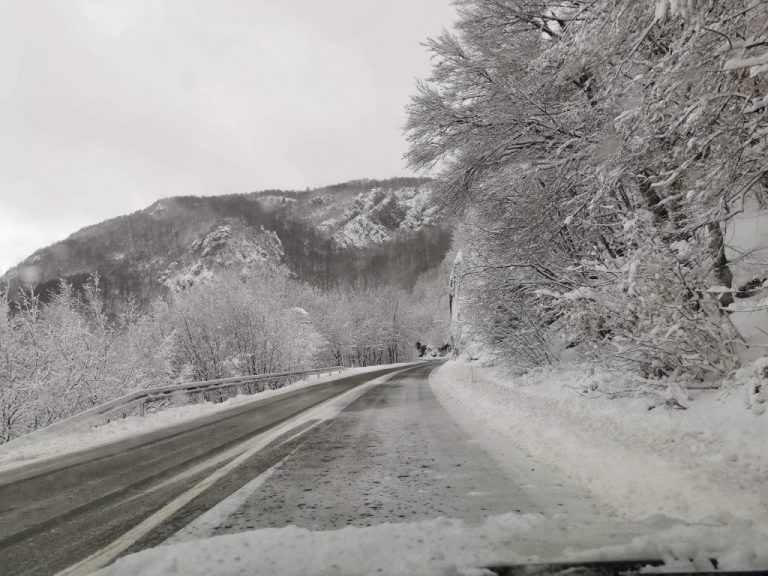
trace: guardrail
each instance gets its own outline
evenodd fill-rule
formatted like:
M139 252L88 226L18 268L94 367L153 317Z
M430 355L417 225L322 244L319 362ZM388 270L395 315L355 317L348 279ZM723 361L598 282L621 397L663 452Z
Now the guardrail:
M58 432L96 426L108 422L117 416L124 417L137 410L139 415L144 416L148 405L154 402L164 401L185 403L197 397L201 401L223 401L235 394L253 394L269 389L277 389L292 383L294 378L340 372L345 368L341 366L333 366L318 369L244 376L158 387L139 390L94 407L41 429L31 434L37 435L41 433Z

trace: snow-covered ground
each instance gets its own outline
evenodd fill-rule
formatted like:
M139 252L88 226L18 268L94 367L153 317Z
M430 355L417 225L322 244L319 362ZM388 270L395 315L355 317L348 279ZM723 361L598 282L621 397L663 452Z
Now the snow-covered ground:
M568 547L579 542L579 529L562 518L551 519L537 514L508 514L490 518L477 527L445 518L410 523L384 524L365 528L351 527L333 531L313 531L293 526L249 531L159 547L124 557L97 574L102 576L143 575L200 575L214 573L222 575L261 574L299 575L360 574L404 575L471 575L488 574L478 568L485 566L543 562L548 560L573 561L664 559L664 570L712 571L711 558L716 558L720 570L744 570L765 568L768 564L768 530L765 525L740 524L727 527L715 524L690 526L682 525L658 530L652 535L636 537L628 543L575 552ZM543 557L530 551L541 550L542 542L556 543L550 555Z
M685 411L655 404L646 397L608 398L605 389L631 390L631 381L596 369L573 365L515 375L497 367L485 367L463 361L450 361L433 374L432 387L439 399L457 420L489 437L484 446L493 450L510 443L530 453L533 459L560 471L563 476L578 483L617 516L634 521L660 514L692 522L707 519L768 521L768 419L747 409L742 390L703 390L689 393L695 395ZM496 450L497 457L503 458L502 450Z
M318 530L292 525L279 528L264 528L208 537L170 539L166 544L121 558L114 564L98 573L102 576L180 574L245 574L324 575L330 574L439 575L481 575L483 566L556 562L589 562L607 560L663 559L665 571L712 571L714 557L720 570L768 569L768 524L763 517L738 519L723 513L709 518L688 522L664 515L650 503L631 499L624 508L618 502L573 514L553 513L510 513L495 515L478 523L444 518ZM547 429L557 420L516 408L525 391L511 400L504 391L520 387L493 369L472 368L464 362L451 362L435 372L430 384L452 416L496 459L508 456L503 447L515 443L523 450L549 461L555 450L544 445L558 443L587 459L580 468L571 460L547 462L566 476L583 481L584 469L596 466L591 478L605 477L598 487L606 489L608 480L615 483L613 495L634 493L621 487L619 478L632 473L638 486L647 478L635 466L653 463L642 458L641 451L611 429L611 422L606 422L605 435L616 445L596 444L605 456L598 463L588 451L575 449L568 438L557 438L558 434L570 435L577 443L592 441L573 421L565 420L550 433ZM580 418L598 420L610 415L611 410L604 406L590 416L588 404L575 409ZM580 376L560 374L560 391L571 392L566 386L586 383ZM506 434L516 417L532 432L524 437ZM553 376L541 374L523 379L524 391ZM263 490L263 483L272 480L271 471L256 480L243 491ZM215 514L231 523L230 512L242 503L225 504L225 514ZM665 470L651 468L647 471L656 490L662 485L653 476ZM548 397L542 390L521 407ZM638 453L623 473L623 465L630 452ZM646 408L631 401L620 409ZM463 388L473 393L472 399L459 397ZM413 426L393 426L413 434ZM599 408L601 401L583 400ZM658 425L660 435L671 426ZM517 481L525 480L518 470ZM671 485L670 492L682 490ZM668 414L664 422L677 414ZM641 490L637 494L650 497Z
M730 313L729 319L749 347L740 353L745 360L754 360L764 355L768 344L768 298L766 276L766 262L768 262L768 212L759 206L749 203L743 213L736 216L726 229L726 255L731 264L734 289L743 286L749 282L757 280L757 284L752 287L754 293L748 299L738 296L735 302L729 306Z
M312 386L340 378L381 369L382 365L362 368L346 368L343 372L318 377L313 375L285 387L250 395L239 395L221 403L201 403L184 405L149 414L144 417L132 416L83 431L75 431L68 433L47 434L38 432L0 446L0 472L8 470L31 462L91 448L123 439L135 435L154 431L232 408L305 387Z

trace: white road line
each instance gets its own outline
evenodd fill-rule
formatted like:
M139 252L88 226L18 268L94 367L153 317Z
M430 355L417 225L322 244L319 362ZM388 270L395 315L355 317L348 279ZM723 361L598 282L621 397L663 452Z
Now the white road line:
M275 427L253 439L251 448L213 473L179 496L107 546L74 565L58 573L58 576L85 576L110 564L128 549L166 521L195 498L255 455L280 436L294 428L311 420L326 420L335 416L345 407L373 387L386 381L402 371L400 370L372 380L325 402Z
M215 528L224 524L228 518L240 508L247 500L253 494L267 481L289 456L289 454L267 470L207 511L163 542L162 545L201 539L214 535ZM297 433L282 441L278 447L306 434L325 420L318 420L310 426L301 428Z
M165 540L161 545L172 544L207 538L213 535L215 528L224 524L228 518L240 508L254 492L258 490L272 475L285 459L283 459L274 466L265 471L232 494L197 518L192 522Z

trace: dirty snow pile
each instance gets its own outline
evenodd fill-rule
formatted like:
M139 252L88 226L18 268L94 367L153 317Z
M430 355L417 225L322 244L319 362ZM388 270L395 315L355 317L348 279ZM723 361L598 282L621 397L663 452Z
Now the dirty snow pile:
M712 570L711 558L716 558L720 569L729 570L764 568L768 565L768 526L743 523L728 527L715 523L658 528L650 534L626 538L624 542L586 549L578 545L583 542L582 531L560 519L550 519L534 514L508 514L487 519L482 525L474 526L443 518L411 523L383 524L366 528L349 527L334 531L312 531L294 526L249 531L154 548L125 557L98 573L103 576L135 574L151 575L246 574L317 575L324 574L440 575L481 574L483 566L560 561L660 559L666 562L665 570Z
M699 521L710 518L768 521L768 419L757 410L748 409L743 385L720 390L684 390L687 409L681 409L677 402L667 403L632 392L636 387L631 374L618 374L580 365L564 365L554 369L538 369L522 374L454 359L432 374L432 389L457 421L472 424L492 437L489 446L513 443L531 454L533 458L582 485L610 511L623 518L637 520L660 514L688 521Z

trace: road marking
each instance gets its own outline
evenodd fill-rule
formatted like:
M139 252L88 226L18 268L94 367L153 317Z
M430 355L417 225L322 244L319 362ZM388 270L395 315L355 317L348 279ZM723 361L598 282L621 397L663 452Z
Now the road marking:
M224 525L227 519L245 504L248 499L253 495L296 450L295 448L279 461L191 522L165 540L161 545L171 544L201 539L213 536L216 528ZM316 420L306 427L300 427L296 432L285 439L276 446L276 449L306 434L327 420Z
M312 419L327 420L335 416L345 407L372 388L385 382L408 368L382 376L356 387L313 408L256 437L251 448L217 470L184 493L180 495L114 541L85 559L60 572L56 576L86 576L112 563L123 553L169 519L190 502L259 452L276 439L302 423Z
M284 462L285 458L249 482L232 494L214 506L183 528L165 540L161 545L171 544L206 538L214 535L215 528L224 524L228 518L240 508L248 499L254 493L272 476L277 468Z

